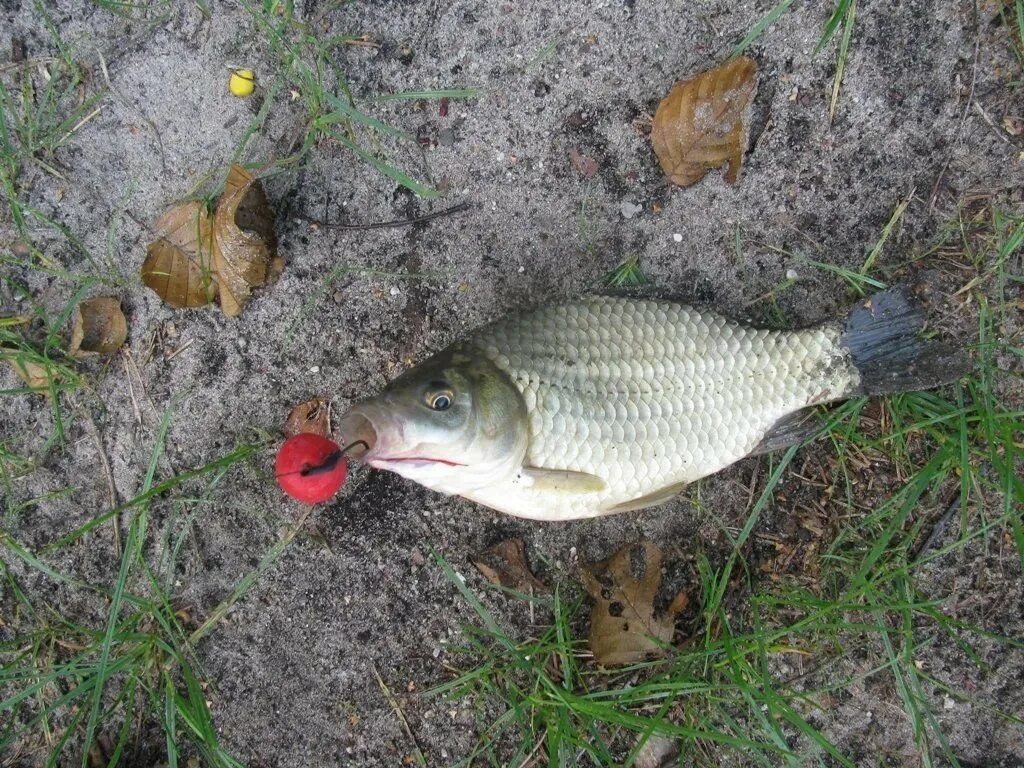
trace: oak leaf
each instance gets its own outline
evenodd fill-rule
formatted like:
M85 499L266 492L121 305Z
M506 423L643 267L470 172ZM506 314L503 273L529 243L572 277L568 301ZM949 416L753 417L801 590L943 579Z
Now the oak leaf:
M604 667L639 662L651 655L660 653L673 638L675 615L687 606L688 596L682 592L677 595L663 615L655 616L654 602L662 580L660 569L662 558L660 548L647 540L625 546L609 558L583 570L584 586L594 600L588 642L596 662ZM638 546L642 555L643 575L633 575L632 550Z

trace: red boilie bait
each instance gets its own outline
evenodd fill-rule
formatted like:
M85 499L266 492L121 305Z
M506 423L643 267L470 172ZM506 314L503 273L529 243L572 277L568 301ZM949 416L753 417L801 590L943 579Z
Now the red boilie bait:
M275 474L282 489L290 496L304 503L313 504L328 500L342 487L347 475L347 460L344 449L330 439L312 433L301 433L287 439L278 452L275 463Z

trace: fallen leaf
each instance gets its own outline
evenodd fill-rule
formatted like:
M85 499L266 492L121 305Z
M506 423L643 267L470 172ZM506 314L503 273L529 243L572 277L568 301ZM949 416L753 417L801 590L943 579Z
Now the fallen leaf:
M286 438L302 433L310 433L329 438L331 431L330 402L320 398L313 398L294 407L289 414L284 425L283 432Z
M545 593L549 591L546 585L535 577L526 560L524 541L520 538L513 538L500 542L470 559L474 565L488 581L498 586L525 594Z
M146 258L142 266L142 281L170 305L177 308L189 308L203 306L211 302L217 294L216 283L212 268L213 230L211 218L201 202L192 201L172 207L156 223L158 238L148 246Z
M46 395L50 395L50 383L56 373L40 364L26 358L14 349L0 348L0 358L7 362L13 370L25 383L35 393Z
M98 354L111 354L119 349L124 343L127 337L127 324L118 299L114 297L97 297L80 302L76 310L69 350L71 356L80 358Z
M274 232L274 218L261 183L236 163L231 168L214 216L214 234L213 265L219 281L219 297L222 310L229 316L238 316L249 300L253 288L262 286L276 279L283 266L276 256L276 238Z
M642 661L650 655L661 653L663 645L671 642L674 632L674 616L688 604L687 594L680 592L662 616L655 617L654 601L661 583L661 551L654 543L646 540L623 547L610 558L583 569L584 585L594 601L588 642L596 662L605 667ZM633 574L632 553L635 546L642 550L643 574L639 578Z
M674 184L688 186L698 181L711 169L728 164L724 179L730 184L737 180L747 140L747 117L756 87L757 66L749 57L738 57L688 80L677 82L656 109L651 134L652 143L661 166Z
M574 147L569 148L570 161L573 166L584 178L589 179L593 178L598 173L599 167L595 159L582 154Z
M143 282L174 307L198 307L209 303L218 296L223 311L231 317L240 314L250 298L253 289L271 283L280 273L284 263L276 254L277 243L274 231L274 218L261 184L238 164L231 166L225 186L212 216L200 201L192 201L173 207L156 224L158 239L149 245L142 269Z

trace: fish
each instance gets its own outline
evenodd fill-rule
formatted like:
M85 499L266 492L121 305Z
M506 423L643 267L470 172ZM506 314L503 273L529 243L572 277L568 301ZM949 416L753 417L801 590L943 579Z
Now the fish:
M477 330L397 377L380 393L354 403L337 423L342 437L357 444L351 455L372 467L390 471L440 493L459 496L515 517L545 521L575 520L644 509L669 501L687 486L742 459L803 442L820 426L807 418L817 406L853 397L931 388L960 378L970 367L964 350L919 336L928 321L912 286L899 284L856 304L845 318L798 330L774 330L747 325L710 310L664 300L589 296L512 315Z

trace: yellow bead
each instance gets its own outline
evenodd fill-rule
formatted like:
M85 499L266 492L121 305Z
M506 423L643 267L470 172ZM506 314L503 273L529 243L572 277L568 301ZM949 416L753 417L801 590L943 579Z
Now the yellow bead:
M241 97L246 97L253 93L255 85L255 75L252 70L244 69L233 70L229 80L229 90L234 96Z

